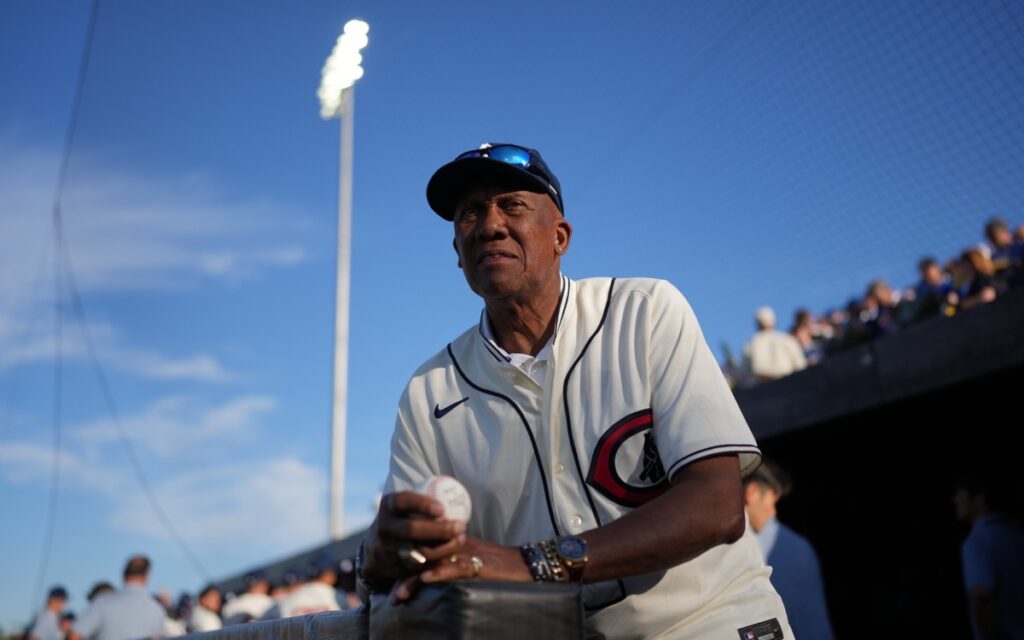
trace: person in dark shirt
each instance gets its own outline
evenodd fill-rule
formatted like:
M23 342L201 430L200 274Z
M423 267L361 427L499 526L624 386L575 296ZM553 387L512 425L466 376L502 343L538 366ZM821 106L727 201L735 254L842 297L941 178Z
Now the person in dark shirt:
M968 310L978 305L990 302L996 299L997 293L994 277L994 268L990 259L978 248L972 248L962 254L958 266L960 273L960 284L958 294L960 300L958 310Z
M921 279L914 289L915 296L914 301L909 307L908 320L911 325L931 317L938 315L950 315L958 303L959 299L951 277L943 271L939 264L934 258L926 257L919 262L918 266Z

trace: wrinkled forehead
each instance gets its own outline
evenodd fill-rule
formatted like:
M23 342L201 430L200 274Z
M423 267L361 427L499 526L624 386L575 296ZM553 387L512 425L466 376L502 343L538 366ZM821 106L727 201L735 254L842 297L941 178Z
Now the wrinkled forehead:
M545 192L537 188L533 183L502 177L489 177L467 185L461 190L456 200L455 212L457 213L469 205L493 201L503 196L517 194L531 198L540 206L551 209L561 218L561 213L553 199Z

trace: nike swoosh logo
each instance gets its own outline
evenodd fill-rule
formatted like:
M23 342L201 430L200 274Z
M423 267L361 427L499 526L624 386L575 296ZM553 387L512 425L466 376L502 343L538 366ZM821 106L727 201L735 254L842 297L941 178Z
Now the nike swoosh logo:
M469 397L464 397L464 398L442 409L436 403L434 410L434 416L436 419L440 419L450 412L452 410L463 403L469 400Z

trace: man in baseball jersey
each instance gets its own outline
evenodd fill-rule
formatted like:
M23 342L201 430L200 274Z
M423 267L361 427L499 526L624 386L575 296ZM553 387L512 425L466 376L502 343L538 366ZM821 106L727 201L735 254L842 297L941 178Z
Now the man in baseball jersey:
M672 285L660 280L598 278L575 281L561 274L560 259L569 249L573 229L565 217L561 186L536 150L509 144L488 144L460 155L434 173L426 190L431 209L454 225L454 247L469 287L485 301L480 320L415 371L399 403L385 495L361 556L360 576L369 590L390 589L393 601L410 598L419 584L465 578L519 581L583 581L588 632L610 638L792 637L781 601L771 585L757 544L745 526L741 477L756 468L761 454L703 337L690 305ZM437 473L451 475L466 485L473 502L472 518L467 524L440 519L442 505L409 489Z

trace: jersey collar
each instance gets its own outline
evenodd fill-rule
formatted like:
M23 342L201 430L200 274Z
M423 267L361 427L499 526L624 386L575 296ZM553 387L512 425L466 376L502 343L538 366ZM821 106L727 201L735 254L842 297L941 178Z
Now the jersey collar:
M550 359L555 341L569 305L569 297L572 281L563 274L560 274L560 297L556 312L556 320L554 332L549 340L537 355L536 359ZM512 358L511 354L500 347L494 338L485 308L481 313L478 329L479 334L485 346L497 360L499 359L511 364Z

